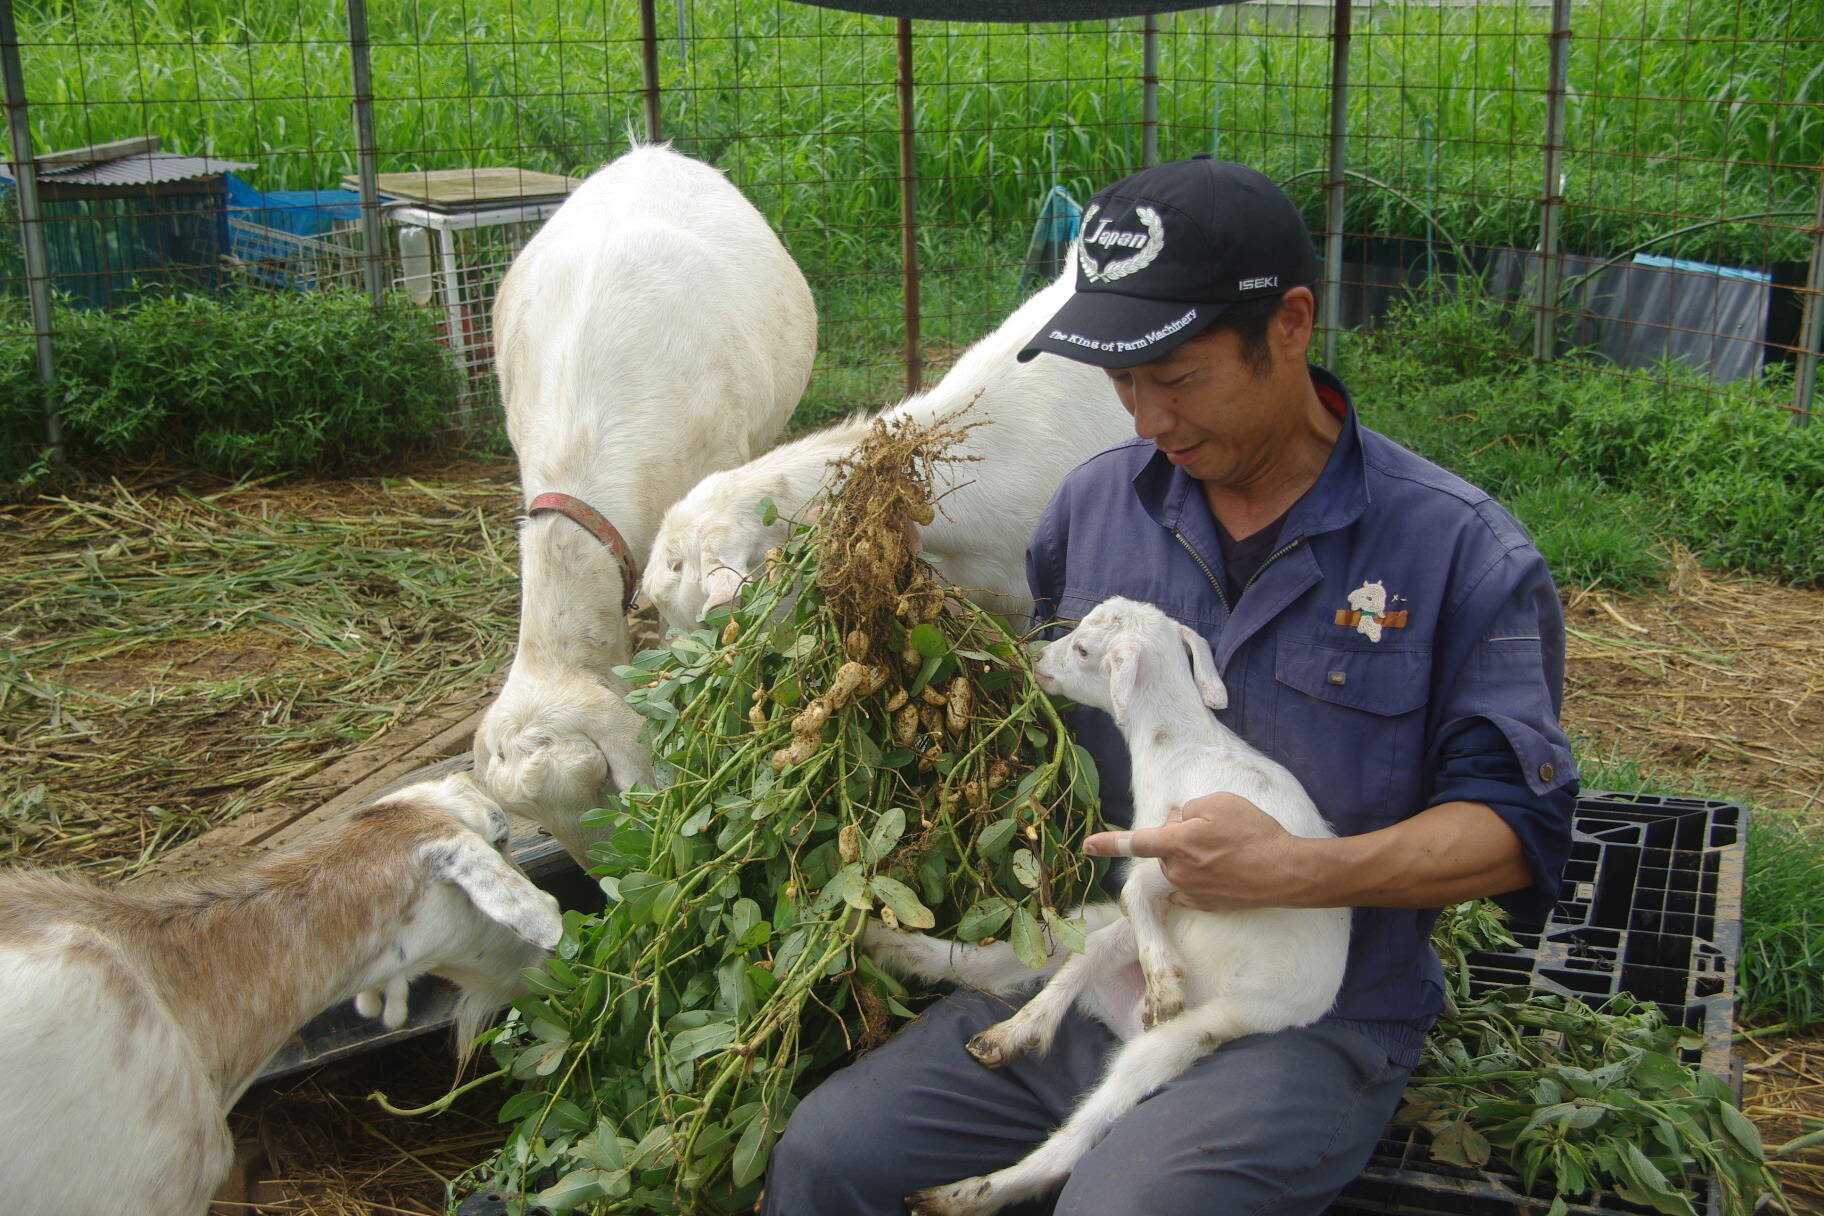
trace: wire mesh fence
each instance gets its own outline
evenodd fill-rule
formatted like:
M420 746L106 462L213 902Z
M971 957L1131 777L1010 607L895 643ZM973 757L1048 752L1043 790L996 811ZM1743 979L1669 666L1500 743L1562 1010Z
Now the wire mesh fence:
M575 179L652 135L726 169L775 225L814 286L822 316L820 361L800 421L885 402L933 376L1056 266L1072 203L1148 160L1208 151L1261 167L1298 200L1325 256L1327 336L1374 323L1397 301L1418 294L1490 302L1507 321L1499 339L1538 358L1580 358L1624 376L1664 377L1671 359L1807 415L1824 321L1820 165L1824 160L1824 26L1814 0L1257 2L1066 22L978 22L885 16L776 0L3 0L17 72L8 76L13 135L0 240L0 306L17 355L53 373L59 310L127 308L148 293L359 290L372 263L400 306L430 308L469 385L451 417L473 423L493 411L489 303L504 266ZM27 308L35 280L56 303Z

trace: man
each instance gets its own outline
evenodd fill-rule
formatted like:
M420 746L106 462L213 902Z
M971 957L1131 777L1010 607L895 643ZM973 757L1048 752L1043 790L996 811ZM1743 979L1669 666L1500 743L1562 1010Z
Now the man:
M1439 906L1491 894L1524 918L1542 920L1555 901L1577 779L1559 724L1564 640L1555 586L1525 532L1484 493L1360 425L1341 381L1305 361L1314 330L1316 258L1299 212L1270 180L1246 167L1201 157L1147 169L1096 195L1084 216L1075 295L1021 354L1070 357L1106 368L1137 434L1072 471L1043 515L1027 554L1037 621L1077 619L1112 594L1152 602L1208 638L1231 698L1223 720L1298 776L1338 833L1337 840L1294 839L1245 799L1213 791L1159 829L1092 835L1087 852L1159 857L1183 904L1208 909L1284 906L1354 907L1349 970L1333 1011L1314 1026L1229 1041L1144 1101L1080 1162L1054 1204L1061 1216L1222 1216L1321 1212L1362 1167L1393 1111L1444 993L1428 934ZM806 1098L774 1153L766 1210L784 1216L895 1214L905 1193L1008 1166L1046 1137L1095 1081L1114 1040L1100 1024L1073 1014L1050 1052L991 1072L963 1052L968 1036L1008 1015L1005 1003L963 991ZM1106 819L1130 822L1128 755L1111 720L1083 709L1072 724L1099 766Z

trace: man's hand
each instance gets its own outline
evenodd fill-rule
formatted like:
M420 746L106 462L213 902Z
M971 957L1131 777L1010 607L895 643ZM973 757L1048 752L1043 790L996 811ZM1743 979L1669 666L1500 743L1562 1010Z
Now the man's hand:
M1275 820L1246 799L1226 792L1191 798L1159 828L1093 834L1084 841L1084 851L1094 856L1126 856L1160 858L1164 875L1178 889L1171 898L1174 903L1211 912L1241 908L1305 906L1304 895L1311 873L1310 847L1314 842L1292 836Z
M1533 878L1516 833L1486 804L1459 801L1439 804L1384 829L1342 838L1295 837L1249 800L1222 792L1191 799L1160 828L1092 834L1083 844L1089 855L1159 858L1166 878L1177 888L1173 902L1208 911L1265 907L1388 907L1429 909L1522 888Z

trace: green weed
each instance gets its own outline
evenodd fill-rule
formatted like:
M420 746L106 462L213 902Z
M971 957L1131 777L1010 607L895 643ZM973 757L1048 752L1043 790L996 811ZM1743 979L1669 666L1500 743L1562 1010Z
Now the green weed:
M1824 85L1799 47L1808 33L1795 6L1712 9L1594 0L1578 7L1566 125L1564 247L1610 254L1648 240L1656 252L1753 265L1804 257L1824 139ZM21 42L36 138L46 150L152 132L180 149L259 161L255 179L266 188L329 187L354 169L344 8L327 0L90 0L80 5L42 1L21 7ZM892 253L898 198L893 26L888 19L748 0L697 0L682 11L684 39L665 37L660 56L662 128L683 150L725 166L780 227L812 248L840 229ZM1353 180L1345 223L1347 232L1529 249L1537 239L1549 19L1545 10L1516 2L1467 6L1376 6L1357 17L1350 103ZM643 122L636 9L606 0L480 0L456 7L419 2L375 5L370 17L381 170L511 163L548 171L583 172L609 160ZM920 208L925 223L1019 226L1056 178L1081 196L1139 164L1142 98L1138 20L1019 26L920 22L915 43ZM1322 221L1329 47L1325 38L1245 8L1217 8L1162 20L1160 148L1166 157L1213 149L1288 181L1315 226ZM846 272L833 242L806 262L814 276Z
M320 292L303 294L156 297L114 314L59 309L55 398L73 458L136 461L172 456L210 470L236 475L371 468L444 430L449 409L461 390L461 378L435 334L432 315L402 304L377 310L358 292ZM0 345L0 425L15 459L0 475L17 476L39 449L39 392L30 339L13 336Z
M1800 585L1824 582L1824 428L1794 426L1781 408L1789 382L1782 372L1720 388L1689 367L1670 361L1644 374L1628 374L1575 356L1540 366L1514 352L1509 317L1496 302L1438 294L1416 298L1375 331L1348 335L1339 361L1369 424L1485 488L1509 506L1534 535L1563 582L1635 591L1659 581L1666 567L1661 538L1682 542L1709 566L1765 575Z
M1761 1024L1783 1022L1795 1029L1824 1024L1824 886L1818 879L1824 864L1824 835L1789 820L1769 816L1754 823L1749 840L1742 929L1740 985L1743 1018Z

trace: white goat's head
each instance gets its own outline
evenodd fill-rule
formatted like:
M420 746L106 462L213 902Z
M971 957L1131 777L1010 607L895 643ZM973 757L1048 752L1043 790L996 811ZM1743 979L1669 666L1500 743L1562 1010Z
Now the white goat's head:
M509 829L506 814L479 791L466 772L402 789L356 815L370 830L359 839L376 840L378 832L403 831L416 841L409 854L423 876L423 889L392 928L381 961L385 981L356 996L357 1010L395 1028L406 1020L406 990L413 977L430 972L454 982L462 990L457 1007L458 1035L465 1052L486 1017L519 993L521 970L536 965L557 944L563 928L556 898L532 884L504 854Z
M743 580L761 565L767 551L787 540L789 524L782 515L765 524L757 510L760 500L787 492L783 479L774 487L756 486L744 470L731 470L706 477L684 498L667 510L661 522L641 588L656 606L670 631L694 629L709 610L734 599Z
M1118 725L1125 726L1128 706L1138 682L1148 671L1147 665L1173 661L1173 656L1183 654L1203 703L1213 710L1227 706L1226 688L1217 674L1209 644L1193 630L1171 620L1155 606L1115 596L1104 601L1083 618L1073 632L1047 645L1034 665L1040 687L1110 713Z
M544 826L585 867L588 844L598 836L577 822L583 813L602 804L604 796L651 777L650 755L637 738L643 721L612 689L585 673L567 672L528 674L517 666L476 731L473 746L475 780L482 790L512 812Z

